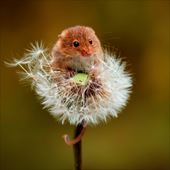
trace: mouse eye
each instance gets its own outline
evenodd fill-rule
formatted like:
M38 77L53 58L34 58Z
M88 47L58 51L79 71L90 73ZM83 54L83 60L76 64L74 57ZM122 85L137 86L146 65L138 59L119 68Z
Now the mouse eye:
M92 40L89 40L89 43L92 44L93 43Z
M78 41L77 40L73 42L74 47L78 47L80 45Z

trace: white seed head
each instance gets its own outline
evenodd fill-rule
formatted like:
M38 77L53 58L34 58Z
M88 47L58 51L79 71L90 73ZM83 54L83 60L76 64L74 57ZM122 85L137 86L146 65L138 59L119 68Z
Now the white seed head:
M65 73L58 71L54 71L51 66L51 57L47 50L43 48L43 45L37 43L34 45L32 45L32 49L28 51L22 59L18 60L14 60L13 66L19 66L23 69L25 79L30 79L35 90L38 95L41 99L45 109L47 107L51 114L63 123L67 121L71 124L78 124L84 121L90 124L96 124L102 121L106 121L108 117L117 117L117 115L126 104L130 93L130 89L132 85L132 81L130 76L125 70L125 63L122 63L120 59L116 59L115 56L110 55L106 50L104 53L104 58L102 61L99 56L98 58L101 64L102 68L98 76L94 77L88 77L88 82L82 84L76 83L72 77L68 77L67 72Z

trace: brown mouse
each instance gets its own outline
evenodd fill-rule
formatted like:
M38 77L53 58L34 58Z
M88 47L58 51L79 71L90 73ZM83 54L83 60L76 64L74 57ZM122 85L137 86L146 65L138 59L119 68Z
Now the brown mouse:
M73 71L78 72L83 72L88 73L92 71L94 69L96 72L100 65L98 58L102 58L103 56L103 51L101 45L101 44L93 29L89 27L83 26L75 26L64 30L62 32L58 37L58 39L53 48L51 53L52 57L52 63L51 63L53 70Z

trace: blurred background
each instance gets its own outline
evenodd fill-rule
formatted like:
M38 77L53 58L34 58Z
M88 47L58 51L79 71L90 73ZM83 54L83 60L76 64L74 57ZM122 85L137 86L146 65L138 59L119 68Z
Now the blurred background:
M24 85L19 80L19 76L15 73L19 69L12 68L8 68L4 65L4 61L10 61L14 58L21 58L31 42L38 41L43 41L46 47L51 48L57 38L57 35L65 28L76 25L86 25L94 28L104 47L110 48L113 53L116 48L128 64L128 68L133 75L133 91L129 103L125 109L120 113L118 118L111 119L106 123L101 123L100 125L88 128L83 139L83 164L84 170L137 170L168 169L170 160L169 133L169 114L170 110L169 105L169 65L170 61L169 56L169 6L170 4L168 0L145 0L141 1L133 0L93 0L89 1L71 0L45 0L13 1L5 0L0 2L1 23L0 46L1 67L0 65L1 83L0 85L1 89L0 97L1 103L0 126L0 151L1 155L0 160L0 169L5 170L69 170L74 169L74 160L72 147L66 145L61 137L65 133L73 135L74 127L68 124L62 125L55 120L47 111L42 109L42 106L35 93L31 89L29 85Z

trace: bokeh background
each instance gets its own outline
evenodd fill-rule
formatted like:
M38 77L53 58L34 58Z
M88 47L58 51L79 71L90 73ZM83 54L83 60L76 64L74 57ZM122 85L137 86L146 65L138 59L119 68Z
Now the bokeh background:
M137 170L168 169L170 160L169 145L169 117L169 61L169 6L170 4L168 0L145 0L141 1L133 0L93 0L89 1L71 0L37 0L21 1L17 0L13 1L4 0L0 2L0 11L1 15L0 24L1 33L0 38L0 50L1 64L0 68L1 80L1 92L0 96L1 104L0 125L1 129L0 140L0 151L1 155L0 160L0 169L5 170L67 170L74 169L74 160L72 147L65 145L61 136L65 133L72 135L75 127L68 124L62 125L55 120L46 110L42 110L42 106L29 85L24 85L19 81L19 77L16 73L17 69L5 67L4 61L10 61L14 58L21 58L31 42L38 41L43 41L46 47L51 48L60 32L67 27L77 25L87 25L93 27L101 41L103 46L109 48L113 53L116 49L128 63L128 69L132 72L134 81L133 91L128 106L120 114L118 118L109 120L108 123L103 123L97 126L91 127L89 126L83 139L83 164L84 170Z

